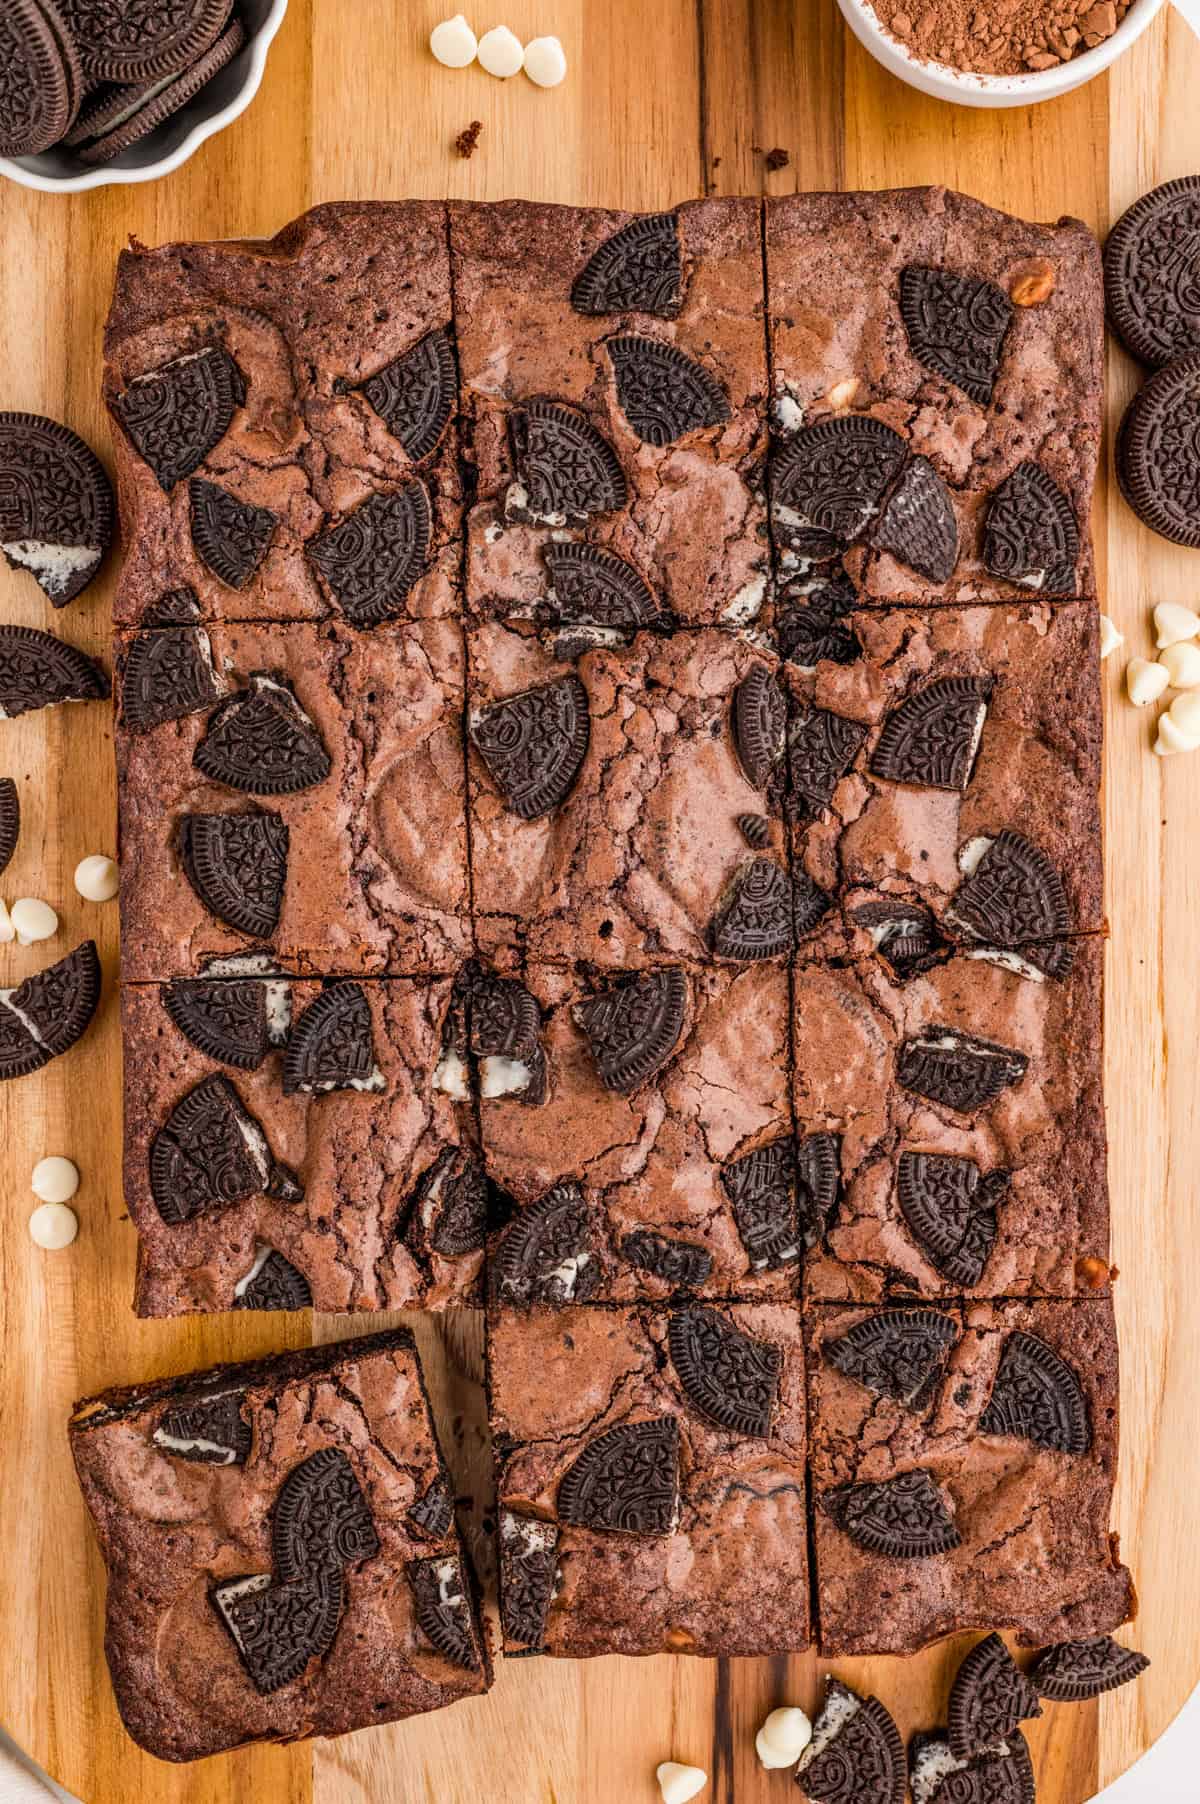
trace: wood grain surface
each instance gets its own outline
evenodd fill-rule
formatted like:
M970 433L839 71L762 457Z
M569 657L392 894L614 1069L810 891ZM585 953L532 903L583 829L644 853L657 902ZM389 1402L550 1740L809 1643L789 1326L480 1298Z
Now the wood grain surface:
M269 235L313 202L344 198L506 196L651 209L697 195L941 181L1031 218L1080 215L1099 231L1152 182L1200 169L1200 45L1165 13L1111 75L1049 106L995 114L943 107L891 81L848 37L830 0L507 0L503 13L517 34L559 33L572 71L556 92L435 66L424 47L445 0L294 0L250 112L167 181L73 197L39 196L0 182L0 405L62 417L108 454L108 431L98 400L100 340L116 253L124 241ZM102 1572L72 1478L63 1427L72 1398L105 1385L265 1351L283 1338L336 1338L384 1320L238 1317L138 1323L130 1312L135 1240L121 1201L115 909L80 902L70 876L84 853L113 849L115 819L109 712L93 704L0 724L0 771L19 780L25 826L1 893L45 895L63 916L57 952L94 933L105 957L103 1011L81 1049L0 1095L4 1185L0 1219L0 1722L87 1804L270 1801L274 1804L544 1804L653 1804L655 1762L671 1756L707 1767L716 1804L792 1796L788 1775L761 1772L751 1742L762 1713L782 1700L816 1704L818 1660L517 1662L502 1667L492 1695L431 1717L322 1744L251 1750L178 1771L152 1762L122 1734L102 1658ZM1194 1553L1200 1474L1200 1099L1196 1083L1200 761L1154 759L1149 722L1119 697L1120 656L1106 664L1109 955L1107 1074L1124 1425L1118 1520L1143 1603L1134 1637L1155 1661L1142 1683L1090 1707L1053 1709L1031 1728L1042 1804L1081 1804L1127 1767L1165 1727L1200 1676L1200 1562ZM1142 532L1106 481L1094 519L1107 607L1136 651L1148 651L1147 610L1159 598L1195 599L1200 560ZM476 1323L418 1321L463 1489L484 1499ZM878 1689L907 1732L936 1722L960 1647L949 1642L919 1659L839 1662L849 1682ZM27 1237L30 1168L47 1152L67 1152L81 1165L80 1238L67 1253L41 1254ZM62 616L52 616L30 581L0 570L0 618L52 628L106 659L112 570ZM48 963L50 948L0 947L0 985ZM1109 365L1109 425L1133 388L1134 370L1114 348ZM453 138L472 118L484 121L476 156L458 159ZM788 149L791 166L767 176L763 150Z

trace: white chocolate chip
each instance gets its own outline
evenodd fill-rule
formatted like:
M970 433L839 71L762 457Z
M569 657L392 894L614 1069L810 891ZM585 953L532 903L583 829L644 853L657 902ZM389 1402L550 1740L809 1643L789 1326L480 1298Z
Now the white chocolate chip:
M1156 644L1159 649L1163 649L1171 644L1195 638L1200 632L1200 615L1194 610L1179 603L1165 602L1157 605L1152 612L1157 634Z
M524 68L526 73L535 84L546 88L556 86L564 79L567 69L566 59L560 42L554 35L533 39L524 49Z
M1166 715L1179 733L1194 740L1200 746L1200 694L1190 693L1178 694L1171 703Z
M488 73L501 78L511 77L521 69L524 57L523 46L514 33L505 26L498 26L488 31L479 41L477 54L480 64Z
M115 860L101 854L93 854L82 859L76 867L74 874L75 889L84 899L98 903L111 900L117 895L119 887L119 871Z
M61 1203L47 1202L35 1209L29 1217L29 1233L36 1245L45 1250L59 1250L73 1243L78 1231L78 1220L73 1210Z
M1108 616L1100 614L1100 655L1101 661L1105 659L1124 642L1124 636Z
M430 49L436 60L444 66L452 68L466 67L475 59L478 47L476 37L465 17L461 13L436 25L430 34Z
M78 1190L80 1179L78 1169L70 1159L59 1155L43 1157L35 1166L31 1175L31 1187L34 1193L41 1201L51 1204L61 1204L70 1200Z
M766 1769L777 1769L794 1765L812 1740L812 1725L806 1714L797 1707L781 1707L770 1712L757 1734L755 1745L760 1762Z
M1168 711L1159 716L1157 727L1157 735L1152 749L1158 756L1163 757L1196 750L1200 743L1200 737L1194 737L1182 730Z
M1169 686L1178 690L1189 690L1200 687L1200 645L1189 641L1179 641L1165 648L1158 661L1168 672Z
M707 1775L703 1769L668 1761L658 1764L656 1774L664 1804L685 1804L699 1793L707 1784Z
M1168 685L1170 673L1162 664L1139 657L1133 657L1126 668L1126 682L1129 699L1137 707L1148 705L1160 697Z
M13 903L10 913L11 921L19 945L27 945L50 938L57 932L59 923L57 914L49 904L37 898L22 897Z
M0 943L8 943L13 941L15 937L15 931L7 905L0 899Z

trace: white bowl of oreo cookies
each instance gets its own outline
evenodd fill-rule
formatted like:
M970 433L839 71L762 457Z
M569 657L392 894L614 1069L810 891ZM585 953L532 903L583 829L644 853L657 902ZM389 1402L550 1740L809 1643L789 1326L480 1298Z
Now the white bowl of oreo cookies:
M850 29L876 60L903 82L937 98L972 107L1014 107L1054 98L1078 87L1104 71L1137 40L1163 8L1164 0L1079 0L1075 23L1064 25L1062 0L1046 0L1044 29L1009 39L998 8L977 5L974 0L942 0L934 7L925 0L837 0ZM1181 12L1200 17L1200 0L1175 0ZM1018 17L1027 22L1028 8L1022 8Z
M100 186L151 181L176 170L207 139L239 117L260 87L269 48L286 14L288 0L190 0L190 4L164 4L158 21L152 0L123 26L119 9L87 0L2 0L5 53L21 75L0 96L0 173L24 186L47 192L78 192Z

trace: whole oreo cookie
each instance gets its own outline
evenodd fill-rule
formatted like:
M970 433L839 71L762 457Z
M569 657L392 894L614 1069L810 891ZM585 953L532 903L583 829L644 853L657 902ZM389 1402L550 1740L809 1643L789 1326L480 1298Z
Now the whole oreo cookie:
M43 416L18 412L0 412L0 549L11 567L31 573L55 607L65 606L92 580L111 542L114 529L113 495L106 473L89 447L70 428Z
M121 109L113 123L96 127L97 135L76 152L83 163L95 166L109 162L140 141L180 110L241 51L246 41L243 26L235 20L196 60L164 85L161 78L149 80L131 92L126 90L130 105Z
M1117 475L1124 496L1143 523L1159 535L1189 548L1200 548L1200 350L1176 359L1151 378L1134 398L1122 421L1117 450Z
M1156 368L1200 347L1200 177L1194 175L1163 184L1137 200L1120 218L1108 238L1104 257L1106 302L1109 322L1133 356Z
M8 0L0 15L0 155L15 157L36 154L56 143L68 130L77 112L83 90L83 75L75 44L54 0Z
M210 49L228 22L233 0L57 0L61 11L79 46L84 72L91 85L104 81L127 83L160 81L187 69Z

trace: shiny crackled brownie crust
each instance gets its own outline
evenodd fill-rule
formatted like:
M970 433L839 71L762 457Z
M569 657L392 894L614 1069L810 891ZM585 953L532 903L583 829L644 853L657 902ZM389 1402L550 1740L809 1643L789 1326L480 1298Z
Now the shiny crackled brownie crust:
M928 1388L913 1405L880 1391L880 1365L842 1354L843 1369L830 1358L831 1347L877 1312L856 1308L811 1309L807 1320L811 1462L820 1644L827 1655L879 1652L910 1653L947 1634L972 1629L1013 1628L1022 1644L1035 1646L1106 1633L1134 1615L1137 1599L1108 1527L1117 1454L1117 1349L1111 1302L976 1303L948 1308L956 1340L934 1365ZM882 1486L882 1492L848 1497L843 1487ZM909 1347L908 1387L919 1364Z
M603 1653L761 1654L803 1649L809 1640L808 1556L805 1517L805 1409L802 1337L797 1307L765 1303L728 1306L489 1313L488 1366L491 1423L496 1446L501 1610L506 1652L582 1657Z
M343 623L177 625L118 639L118 760L124 974L127 980L163 979L195 972L208 957L239 953L264 940L293 968L323 976L372 972L437 974L454 970L471 949L462 722L465 671L461 631L449 620L380 625L368 634ZM272 871L258 848L213 851L216 872L186 874L190 817L251 815L271 839ZM262 676L285 690L267 690L267 702L282 702L293 744L280 749L280 708L265 720L245 711Z
M126 556L113 614L119 626L145 624L166 595L185 587L196 595L205 619L311 619L339 613L339 602L312 551L375 494L404 495L415 482L426 491L415 512L429 526L425 551L410 564L393 541L390 610L413 619L457 612L461 505L452 347L450 275L445 205L415 201L380 205L336 204L313 209L269 241L135 246L122 254L105 339L105 396L111 411ZM224 580L196 550L190 488L193 479L215 485L238 503L269 511L270 542L260 563L239 588ZM212 443L211 397L201 406L185 363L207 352L232 358L245 399L224 411L225 431ZM408 395L399 432L387 428L397 389ZM137 382L161 373L162 390L147 401ZM138 450L130 419L161 473ZM384 392L363 387L384 372ZM153 433L138 426L145 414L157 423Z
M122 995L125 1090L124 1196L140 1236L136 1308L147 1316L248 1307L312 1306L340 1312L420 1306L435 1309L479 1300L483 1254L482 1182L472 1108L439 1087L438 1070L452 989L451 981L386 980L336 986L251 974L163 985L125 984ZM259 1006L278 1027L251 1069L230 1062L250 1035L240 1027ZM266 1173L246 1169L238 1135L256 1127L265 1140ZM294 1291L262 1295L260 1273L268 1256L267 1280L286 1261ZM340 1020L321 1021L334 998L345 1007ZM348 1062L351 1037L359 1041L357 1062Z
M995 491L1023 464L1037 465L1069 505L1079 546L1072 579L1046 592L1094 594L1089 520L1099 444L1103 310L1099 249L1084 224L1067 218L1049 227L1016 219L940 187L863 193L791 195L766 202L766 249L776 461L783 457L797 430L849 414L882 422L901 435L912 454L929 459L948 490L958 528L959 556L952 575L930 581L887 550L851 550L848 562L865 599L877 604L1004 599L1020 591L1009 578L985 567L986 514ZM1032 274L1051 289L1034 305L1014 304L1011 297ZM781 577L801 599L810 572L784 557ZM954 293L949 324L939 310L937 290L943 275L966 284ZM934 287L921 277L910 297L903 294L906 270L934 271Z
M670 214L650 216L519 202L450 204L451 252L466 451L476 473L476 503L468 516L467 606L478 614L529 614L542 602L547 586L546 550L554 538L585 538L624 559L660 606L683 623L743 625L770 619L764 484L767 381L759 204L749 198L684 202ZM576 410L583 421L587 477L540 500L514 444L514 420L528 401ZM595 265L617 233L631 229L655 239L639 282ZM580 501L587 513L569 517Z
M402 1331L103 1393L76 1405L70 1425L71 1451L107 1569L106 1652L123 1722L135 1741L162 1759L187 1761L253 1741L336 1734L425 1711L486 1690L491 1679L488 1644L474 1605L466 1557L454 1526L452 1498L411 1335ZM276 1586L338 1588L341 1597L327 1651L305 1655L314 1620L324 1645L331 1619L320 1613L277 1618L275 1631L243 1658L213 1599L217 1588L245 1576L266 1575ZM437 1565L445 1568L447 1594L463 1601L438 1609L427 1578ZM290 1477L302 1508L279 1504ZM296 1676L276 1685L287 1664L298 1665ZM336 1492L326 1489L332 1466Z
M798 1133L826 1132L838 1138L839 1193L805 1262L804 1289L808 1301L943 1296L1085 1296L1108 1285L1108 1205L1102 1089L1102 941L1079 939L1068 976L1039 982L987 962L956 956L899 980L876 952L862 953L837 966L806 961L793 974L794 1106Z

